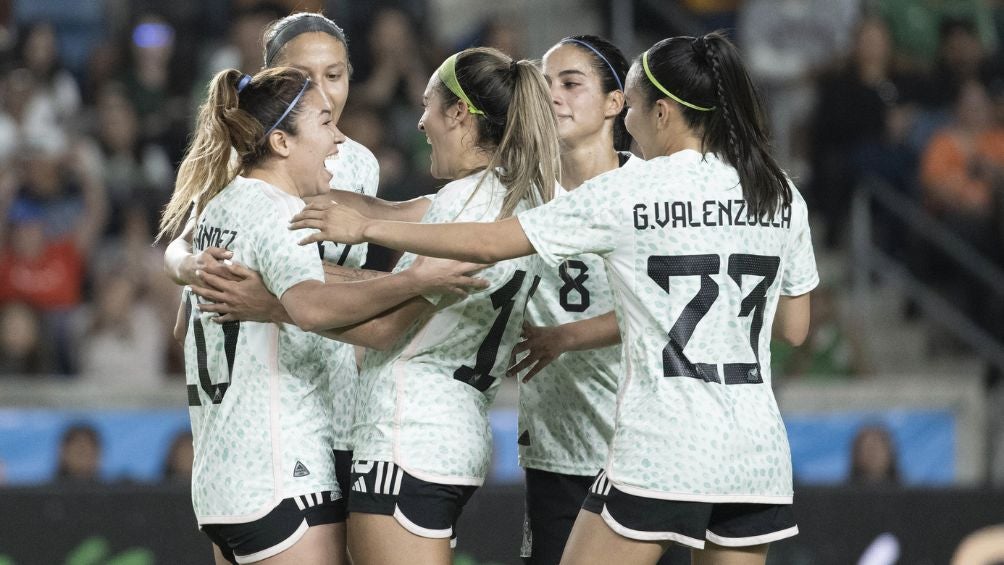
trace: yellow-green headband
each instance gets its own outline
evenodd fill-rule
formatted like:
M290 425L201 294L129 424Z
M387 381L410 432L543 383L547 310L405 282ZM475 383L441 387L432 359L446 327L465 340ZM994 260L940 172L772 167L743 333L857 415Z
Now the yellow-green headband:
M673 94L660 83L654 76L650 70L647 58L648 51L643 53L642 60L644 72L653 85L664 94L675 101L685 106L696 110L705 112L714 110L716 107L702 107L685 101Z
M484 115L484 112L475 106L464 92L457 79L455 70L457 54L453 54L445 60L437 70L437 74L439 78L449 90L467 105L468 112L472 114Z

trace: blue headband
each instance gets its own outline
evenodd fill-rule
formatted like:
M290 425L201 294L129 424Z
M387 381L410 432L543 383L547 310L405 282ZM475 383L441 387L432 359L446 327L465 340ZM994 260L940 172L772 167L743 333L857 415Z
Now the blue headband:
M311 82L309 78L307 78L299 92L292 100L278 120L265 133L263 137L267 137L283 121L298 102Z
M568 38L561 41L560 44L575 43L584 46L596 54L608 67L611 71L614 78L619 88L619 90L624 91L623 84L613 66L603 54L598 51L595 47L586 42L572 38Z
M239 94L251 83L252 78L249 74L244 74L239 81L236 87L237 94Z

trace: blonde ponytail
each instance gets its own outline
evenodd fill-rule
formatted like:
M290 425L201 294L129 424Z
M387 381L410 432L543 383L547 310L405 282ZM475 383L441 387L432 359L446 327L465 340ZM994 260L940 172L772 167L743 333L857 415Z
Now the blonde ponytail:
M560 174L560 150L556 119L553 111L548 87L542 74L531 61L522 60L514 63L514 92L506 114L506 125L502 139L490 162L489 171L501 167L500 180L508 188L499 219L510 217L520 201L526 199L533 205L544 204L553 198L555 184Z
M194 202L196 216L201 212L202 206L229 184L237 174L236 165L231 159L231 135L227 127L224 115L238 108L238 95L235 86L241 75L239 71L229 70L218 73L211 81L205 103L200 107L197 129L179 169L174 192L162 216L157 241L166 236L175 234L185 221L190 208Z
M221 71L209 83L207 99L200 108L195 133L179 168L174 192L163 213L155 242L166 236L173 236L185 222L193 205L196 218L208 202L232 182L238 173L244 172L262 162L270 153L263 124L296 135L295 121L301 102L287 112L289 105L297 101L296 94L310 88L309 79L303 71L286 67L262 70L245 84L245 89L238 93L237 86L244 74L234 69Z
M507 189L498 219L510 217L521 200L525 200L534 206L550 201L560 173L560 151L556 120L552 109L549 88L539 69L530 60L515 61L497 49L480 47L467 49L457 54L452 68L456 79L454 87L460 89L480 113L474 115L477 127L479 146L492 154L480 184L488 174L495 174ZM455 102L459 96L441 81L438 88L446 106Z

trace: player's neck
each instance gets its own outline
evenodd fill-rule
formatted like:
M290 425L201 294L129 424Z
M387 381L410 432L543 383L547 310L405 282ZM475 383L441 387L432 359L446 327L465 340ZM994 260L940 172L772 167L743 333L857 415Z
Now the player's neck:
M617 168L619 164L619 157L613 146L613 140L611 135L596 135L580 143L570 143L562 142L561 149L561 175L560 184L566 190L573 190L588 180L598 175Z
M659 155L666 156L685 150L693 150L703 154L703 144L701 138L694 135L688 131L687 134L678 135L674 135L667 137L662 145L663 149Z
M453 179L459 179L464 178L478 171L483 170L487 167L490 160L490 154L479 148L467 151L460 155L453 167L455 171L452 176Z
M253 168L246 173L245 177L257 179L272 185L284 192L298 198L301 197L296 187L296 184L288 172L280 167L261 165Z

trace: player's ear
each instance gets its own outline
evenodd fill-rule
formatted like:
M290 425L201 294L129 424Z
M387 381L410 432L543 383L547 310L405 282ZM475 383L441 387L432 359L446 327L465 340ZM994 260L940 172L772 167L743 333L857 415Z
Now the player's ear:
M267 142L272 152L281 157L285 158L290 155L292 142L291 136L286 132L277 128L269 134Z

